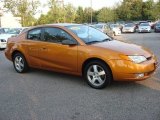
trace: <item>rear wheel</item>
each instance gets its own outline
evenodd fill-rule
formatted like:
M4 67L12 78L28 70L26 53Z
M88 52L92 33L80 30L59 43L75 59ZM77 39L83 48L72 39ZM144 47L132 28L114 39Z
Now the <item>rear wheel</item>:
M116 36L116 34L117 33L113 32L113 35Z
M27 72L29 68L26 60L24 56L20 53L16 53L13 57L13 64L15 69L18 73L22 73Z
M88 84L92 87L96 89L101 89L105 87L110 84L110 83L112 79L112 74L110 70L107 65L106 66L103 62L99 61L93 61L89 63L88 63L85 68L84 72L84 76L87 81Z
M154 32L157 32L155 28Z

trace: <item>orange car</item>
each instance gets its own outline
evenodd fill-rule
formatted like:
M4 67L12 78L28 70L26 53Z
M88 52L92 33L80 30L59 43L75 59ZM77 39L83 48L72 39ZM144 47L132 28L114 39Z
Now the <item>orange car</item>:
M71 74L84 76L90 86L97 89L103 88L107 85L113 80L118 81L132 81L143 80L151 76L151 75L155 70L157 66L157 60L155 56L151 52L144 48L140 46L134 44L122 42L114 40L105 34L96 29L92 27L87 26L78 24L53 24L51 25L44 25L31 28L17 36L18 37L13 37L8 40L7 47L5 50L5 54L7 58L13 62L14 67L17 72L22 73L27 71L29 67L49 70Z

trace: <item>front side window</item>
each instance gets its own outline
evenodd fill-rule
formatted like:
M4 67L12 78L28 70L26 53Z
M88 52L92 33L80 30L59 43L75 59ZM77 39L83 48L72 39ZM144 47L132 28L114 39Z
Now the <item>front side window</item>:
M27 39L34 40L41 40L41 29L34 29L32 30L31 30L28 32Z
M73 40L73 38L67 33L63 30L58 28L44 28L44 40L48 42L58 43L62 43L63 40Z

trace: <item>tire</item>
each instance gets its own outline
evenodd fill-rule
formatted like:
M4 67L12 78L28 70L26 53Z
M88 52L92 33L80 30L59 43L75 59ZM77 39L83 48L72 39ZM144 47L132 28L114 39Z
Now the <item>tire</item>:
M99 89L105 88L105 87L111 83L112 79L112 74L108 66L106 66L106 64L100 61L94 60L96 61L93 61L89 63L85 66L84 72L84 76L87 81L88 85L92 87L92 88Z
M15 70L19 73L24 73L28 71L29 69L27 62L24 56L20 53L16 53L13 57L13 63Z
M156 28L154 32L156 33L156 31L157 33Z
M113 32L113 35L116 36L115 32Z

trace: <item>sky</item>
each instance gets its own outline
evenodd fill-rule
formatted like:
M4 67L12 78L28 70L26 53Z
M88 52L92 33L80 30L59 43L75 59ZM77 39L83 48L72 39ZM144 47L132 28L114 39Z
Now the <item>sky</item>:
M111 7L115 5L115 3L122 1L122 0L64 0L64 2L65 4L70 3L74 5L72 6L78 7L79 6L86 7L90 7L91 5L91 1L92 1L92 5L93 9L97 10L103 7L108 6L106 7ZM47 0L40 0L42 4L45 4Z
M80 6L84 8L87 7L91 7L91 1L92 1L92 8L95 10L101 9L103 7L113 7L115 4L121 2L119 1L123 1L122 0L64 0L64 4L66 4L70 3L75 7L76 7ZM47 4L47 0L38 0L41 2L42 6L40 9L41 13L46 14L48 11L48 7L44 7L45 4ZM36 17L39 17L40 15L41 14L37 14Z

